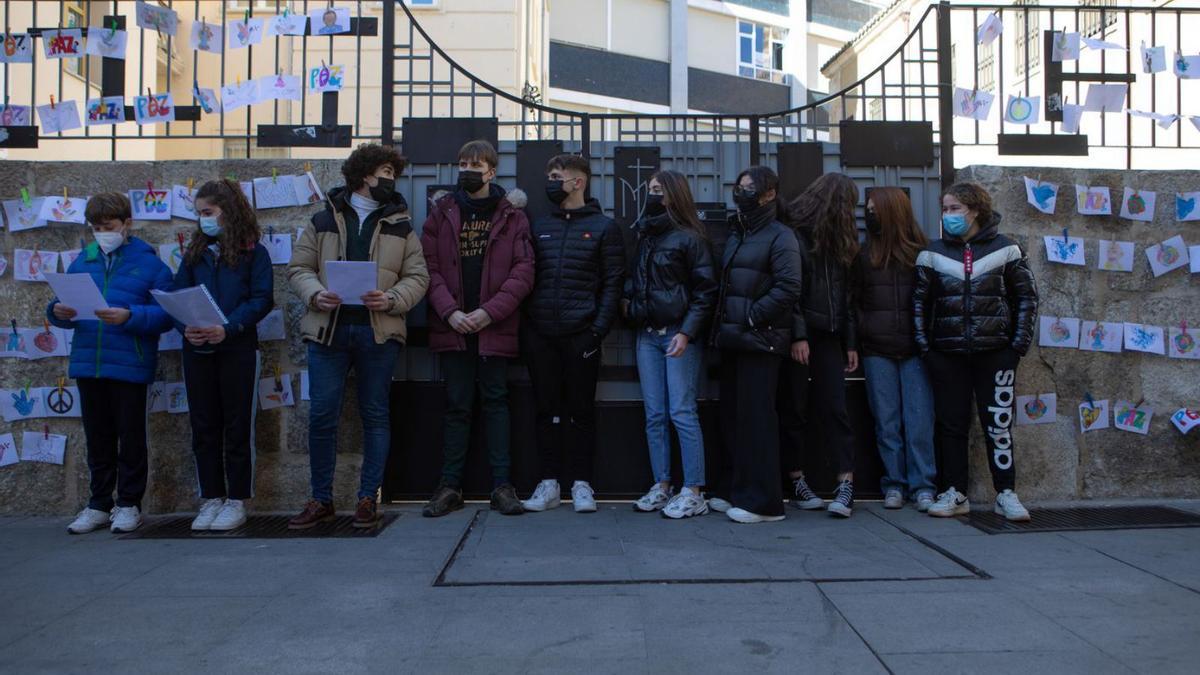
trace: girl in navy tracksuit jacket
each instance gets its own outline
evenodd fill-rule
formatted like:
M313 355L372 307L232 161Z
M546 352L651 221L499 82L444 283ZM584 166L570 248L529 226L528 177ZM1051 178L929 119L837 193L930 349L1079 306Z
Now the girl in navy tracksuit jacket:
M261 232L253 209L236 182L226 179L206 182L196 193L195 208L199 218L199 230L193 235L174 280L177 289L203 285L227 318L223 327L176 326L184 336L183 363L201 501L200 513L191 525L194 530L232 530L246 521L243 501L253 496L254 464L253 427L260 367L256 326L273 308L273 272L268 252L260 242Z

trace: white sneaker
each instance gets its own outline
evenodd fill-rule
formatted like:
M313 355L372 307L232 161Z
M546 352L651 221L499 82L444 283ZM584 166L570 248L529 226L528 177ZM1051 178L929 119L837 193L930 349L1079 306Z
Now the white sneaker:
M928 515L936 517L950 517L969 513L970 509L969 501L966 496L958 492L954 487L949 487L947 491L939 495L936 502L930 506L927 510Z
M538 512L559 507L561 502L560 495L560 486L557 479L546 479L539 483L530 499L522 501L522 503L526 511L531 511Z
M679 494L672 498L662 510L662 515L667 518L679 519L707 514L709 507L702 493L694 492L692 488L684 487Z
M707 499L707 504L710 509L718 513L727 513L732 508L732 504L727 500L717 497L712 497Z
M117 506L113 515L110 529L114 533L122 533L131 532L140 527L143 521L139 508L135 506L125 507Z
M190 527L191 531L202 531L209 530L221 509L224 504L224 500L217 498L206 500L202 503L197 516L193 520Z
M660 483L655 483L646 494L634 502L633 506L635 510L643 512L653 512L661 509L671 501L672 497L672 492L670 488L664 489Z
M241 526L246 522L246 512L243 500L228 499L210 525L210 530L215 531L229 531Z
M1016 493L1010 489L1006 489L997 495L994 507L994 514L1003 515L1008 521L1025 522L1030 521L1031 517L1029 512L1020 502Z
M885 509L902 509L904 502L904 498L901 491L893 488L886 491L883 505Z
M933 505L934 501L933 494L927 491L922 491L917 494L916 503L916 509L920 512L925 513Z
M767 522L777 522L785 519L785 515L771 516L767 516L753 513L741 508L733 507L728 510L726 514L730 519L736 522L746 524L751 524Z
M575 481L571 489L573 503L575 512L580 513L588 513L595 512L597 508L594 496L594 491L588 482L580 481Z
M71 534L84 534L108 526L112 519L109 513L88 507L82 510L74 521L68 525L67 531Z

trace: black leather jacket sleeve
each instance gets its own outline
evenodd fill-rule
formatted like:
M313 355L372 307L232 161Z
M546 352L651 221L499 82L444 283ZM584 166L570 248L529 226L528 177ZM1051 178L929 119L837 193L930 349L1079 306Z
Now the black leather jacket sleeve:
M855 284L855 263L851 263L851 267L846 270L846 282L843 286L843 292L845 296L843 300L844 314L843 323L841 327L841 332L846 351L857 351L858 345L856 298L858 294Z
M931 345L929 332L930 312L932 305L932 287L936 272L930 267L918 264L915 271L916 282L912 300L912 307L914 326L914 339L917 345L919 353L923 356L930 351Z
M1008 293L1010 306L1014 307L1015 323L1012 348L1024 357L1032 343L1037 319L1039 299L1034 276L1029 266L1027 257L1022 248L1022 256L1019 260L1009 263L1005 270L1005 283Z
M754 301L749 310L749 319L752 325L760 327L772 320L780 320L786 317L790 318L793 309L800 297L802 287L801 262L798 242L794 236L777 236L771 244L770 253L770 262L772 285L765 295Z
M691 296L687 312L681 324L681 332L694 341L699 338L714 310L719 288L716 278L714 261L711 249L706 241L697 237L689 237L688 262L690 269Z
M623 292L623 282L625 271L625 249L620 227L614 222L610 222L604 231L601 253L602 258L601 287L597 304L597 311L591 330L598 335L605 336L611 328L619 311L619 307Z

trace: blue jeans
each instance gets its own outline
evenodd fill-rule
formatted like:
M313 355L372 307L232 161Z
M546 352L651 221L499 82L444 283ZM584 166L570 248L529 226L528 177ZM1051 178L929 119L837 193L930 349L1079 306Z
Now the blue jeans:
M666 357L669 342L678 331L668 330L662 335L658 331L642 329L637 334L637 363L645 410L647 442L655 481L671 482L671 450L668 412L680 441L685 486L703 486L705 479L705 453L697 406L697 388L703 360L701 344L691 343L680 357Z
M925 365L920 358L896 359L877 356L865 356L863 362L868 401L874 417L877 444L885 471L881 481L881 490L897 489L911 496L923 491L935 492L936 465L933 441L934 412L932 391Z
M382 480L390 445L389 399L392 374L402 346L396 341L375 344L373 330L369 325L338 325L329 346L309 342L308 350L310 389L309 446L312 498L324 502L332 502L332 487L336 463L337 430L347 375L352 366L356 374L359 409L363 427L362 451L363 455L358 498L375 497Z

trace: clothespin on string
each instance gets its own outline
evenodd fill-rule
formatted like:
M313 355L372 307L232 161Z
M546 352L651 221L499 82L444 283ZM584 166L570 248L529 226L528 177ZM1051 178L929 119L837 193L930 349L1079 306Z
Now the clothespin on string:
M17 323L15 319L10 319L12 335L16 336L19 335L17 327Z
M1143 403L1145 402L1145 398L1141 397L1132 407L1133 410L1138 410Z
M1068 228L1064 227L1063 230L1063 238L1064 244L1069 244Z
M280 368L277 364L274 368L275 390L277 392L283 391Z
M1093 398L1090 392L1085 392L1085 399L1090 408L1094 410L1095 408L1095 403Z
M30 207L32 202L30 193L28 187L22 187L20 190L21 199L25 207Z
M181 231L176 235L180 251L182 252L185 246L185 234Z
M304 165L304 169L306 173L310 173L312 171L311 162L306 161Z
M195 181L194 177L189 177L186 183L187 189L189 196L193 192Z
M114 36L118 29L118 23L115 17L111 17L110 26L107 36L110 41Z
M277 184L278 174L278 169L276 168L272 168L272 178L273 184Z
M44 424L44 440L49 440L49 428L48 424Z
M60 397L64 391L65 385L65 377L61 376L58 379L58 390Z
M56 105L55 98L53 94L52 93L49 97L50 102L50 106L52 110L56 110Z

